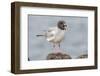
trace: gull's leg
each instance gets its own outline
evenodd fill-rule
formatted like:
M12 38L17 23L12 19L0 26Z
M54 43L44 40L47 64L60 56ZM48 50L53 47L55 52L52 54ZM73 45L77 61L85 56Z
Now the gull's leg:
M61 52L60 43L58 43L58 51Z
M53 50L55 53L57 49L56 44L57 43L53 43Z
M61 52L60 45L60 43L57 43L53 44L54 53L55 52Z
M60 43L58 43L59 47L60 49Z
M53 48L55 51L55 43L53 43Z

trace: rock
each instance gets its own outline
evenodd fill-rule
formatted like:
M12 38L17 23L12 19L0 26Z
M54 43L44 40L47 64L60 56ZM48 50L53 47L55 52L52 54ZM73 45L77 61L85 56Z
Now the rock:
M59 52L55 53L52 53L48 54L47 59L47 60L51 60L60 59L72 59L71 56L65 53Z
M83 54L78 57L76 58L88 58L88 54Z

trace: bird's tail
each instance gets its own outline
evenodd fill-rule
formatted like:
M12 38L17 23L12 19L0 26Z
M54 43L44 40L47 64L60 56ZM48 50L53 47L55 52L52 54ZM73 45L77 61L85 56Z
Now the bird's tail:
M36 35L37 37L44 36L46 35Z

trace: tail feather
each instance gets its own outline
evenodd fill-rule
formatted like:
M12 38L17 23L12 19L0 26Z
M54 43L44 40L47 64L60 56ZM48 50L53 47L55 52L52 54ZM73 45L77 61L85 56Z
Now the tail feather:
M36 35L37 37L42 36L46 36L44 35Z

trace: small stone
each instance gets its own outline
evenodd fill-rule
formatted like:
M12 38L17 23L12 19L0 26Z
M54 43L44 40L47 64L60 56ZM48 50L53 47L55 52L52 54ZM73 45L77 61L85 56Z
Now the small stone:
M88 54L85 54L81 55L78 57L76 58L88 58Z

